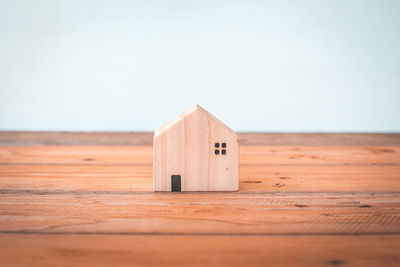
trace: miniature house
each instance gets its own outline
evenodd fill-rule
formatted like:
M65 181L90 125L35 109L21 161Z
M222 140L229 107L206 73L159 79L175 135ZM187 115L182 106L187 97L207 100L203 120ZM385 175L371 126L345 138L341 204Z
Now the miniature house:
M238 154L239 146L237 134L203 108L196 104L189 108L177 117L164 125L155 132L153 143L153 167L154 191L234 191L238 190Z

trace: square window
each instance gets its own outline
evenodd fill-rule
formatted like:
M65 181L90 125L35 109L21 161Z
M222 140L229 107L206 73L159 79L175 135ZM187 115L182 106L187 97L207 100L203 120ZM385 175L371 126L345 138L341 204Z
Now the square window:
M215 143L215 148L219 148L220 146L220 144L219 143Z
M215 151L216 156L217 155L219 155L219 151L220 152L217 148Z
M221 151L224 156L226 154L226 150L224 149Z
M222 148L226 148L226 146L227 148L226 143L222 143Z

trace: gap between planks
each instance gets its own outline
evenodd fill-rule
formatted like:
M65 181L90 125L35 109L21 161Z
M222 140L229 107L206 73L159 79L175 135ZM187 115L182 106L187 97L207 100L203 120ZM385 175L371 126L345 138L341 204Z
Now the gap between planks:
M222 237L227 236L238 237L242 236L246 237L259 236L269 236L273 237L280 236L284 237L287 236L299 237L308 236L372 236L396 236L400 237L400 232L388 232L352 233L353 234L345 233L279 233L211 233L189 233L171 232L167 233L147 232L69 232L53 231L49 232L41 231L14 231L0 230L0 235L27 235L25 236L39 235L70 236L68 235L77 236L150 236L154 237L161 236L186 236L191 237L206 236L220 236Z

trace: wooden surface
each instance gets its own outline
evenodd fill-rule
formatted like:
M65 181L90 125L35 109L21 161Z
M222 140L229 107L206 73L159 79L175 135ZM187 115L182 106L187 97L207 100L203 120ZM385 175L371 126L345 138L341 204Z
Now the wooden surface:
M56 132L26 132L4 131L0 133L0 145L69 145L73 146L80 145L97 145L115 146L126 145L152 145L154 132ZM258 133L239 132L240 145L278 145L291 146L295 145L308 146L316 145L323 146L400 146L400 141L399 134L390 133L386 134L366 134L354 133L348 134L336 133L332 134L328 133L321 134L317 133Z
M237 134L200 106L196 104L186 110L177 117L166 123L155 132L153 144L153 185L154 191L173 191L171 185L171 178L174 174L179 176L179 191L185 192L192 191L238 191L238 170L239 142Z
M239 192L221 193L152 193L152 147L147 143L148 133L26 133L0 132L0 266L105 266L109 265L138 266L149 265L168 266L172 265L219 266L400 266L400 135L320 134L280 134L243 133L239 135L241 144L246 143L240 148Z

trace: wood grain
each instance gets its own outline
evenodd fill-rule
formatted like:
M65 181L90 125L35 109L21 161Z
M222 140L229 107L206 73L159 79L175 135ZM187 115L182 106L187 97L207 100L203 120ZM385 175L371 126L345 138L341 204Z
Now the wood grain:
M228 266L400 266L400 134L281 134L247 133L239 134L240 142L247 144L240 149L239 192L225 193L152 193L152 158L151 133L54 133L0 132L0 265L9 266L133 266L207 265Z
M276 133L254 132L238 132L241 146L242 145L302 146L400 146L400 133L300 133ZM14 146L27 145L56 145L83 146L87 145L92 146L121 146L152 145L153 139L153 132L42 132L0 131L0 145L10 145Z
M171 178L174 174L179 176L179 191L238 191L238 164L239 151L238 136L230 129L208 112L196 104L189 108L177 117L160 128L155 132L153 144L153 185L154 191L172 191L171 184ZM226 146L222 149L222 143Z
M394 233L400 234L400 193L390 194L298 194L294 195L226 193L175 193L171 194L159 193L138 194L113 191L85 193L57 192L21 192L9 191L1 193L0 208L0 232L25 233L65 233L152 234L250 234L254 235L277 234L382 234Z
M240 146L239 165L325 165L329 166L336 165L400 165L400 147L393 146L389 147L311 147L307 146L301 147L271 146ZM137 165L152 165L152 160L153 154L151 146L43 146L4 146L0 148L0 164L25 164L34 165L55 164L59 165L72 164L103 165L122 164Z
M380 235L364 236L156 236L148 235L144 236L94 235L28 235L2 234L0 238L0 256L3 266L152 266L317 266L400 266L400 235L384 236Z
M239 186L240 192L256 192L260 193L267 192L400 192L400 166L382 166L378 165L356 166L317 166L297 165L293 166L241 165L239 171ZM4 165L0 165L0 189L29 190L88 191L110 191L114 190L120 192L148 192L153 191L152 170L152 165L103 165L91 164L49 165Z

